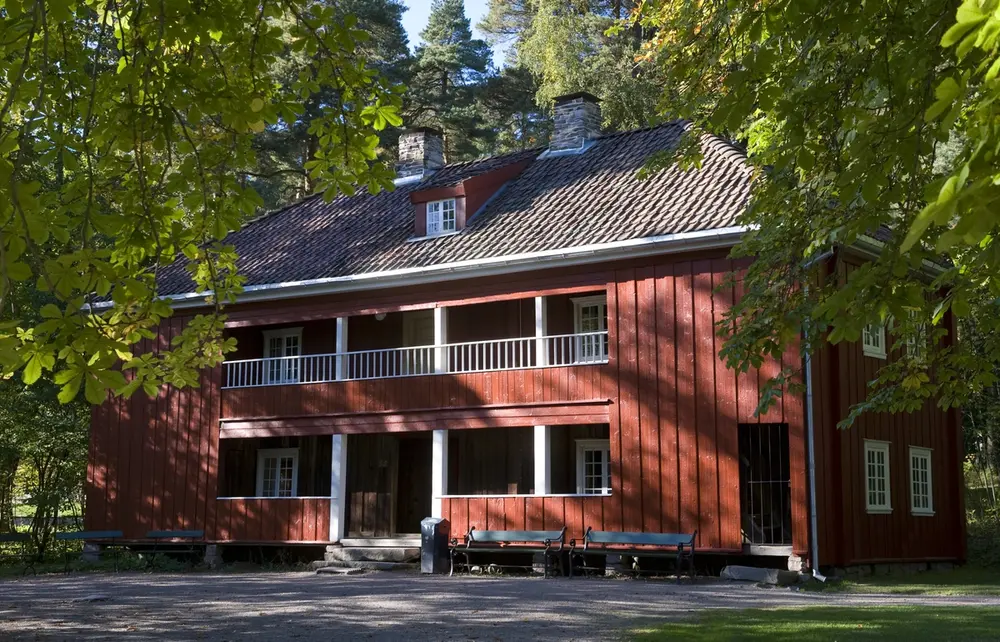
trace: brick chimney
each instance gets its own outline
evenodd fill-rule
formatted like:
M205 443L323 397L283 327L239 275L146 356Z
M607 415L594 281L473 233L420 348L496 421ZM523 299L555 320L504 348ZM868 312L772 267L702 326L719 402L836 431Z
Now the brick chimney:
M428 127L413 129L401 134L398 143L398 162L396 168L398 178L403 178L420 175L444 166L443 141L442 134L439 130Z
M586 92L578 92L555 98L554 117L554 129L550 144L550 151L581 150L587 142L596 139L601 133L602 118L598 98Z

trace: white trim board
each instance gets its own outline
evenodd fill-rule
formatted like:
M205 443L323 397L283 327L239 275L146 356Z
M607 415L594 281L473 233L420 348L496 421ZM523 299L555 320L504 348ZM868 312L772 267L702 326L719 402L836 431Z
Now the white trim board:
M748 227L732 226L724 228L672 234L566 248L455 262L425 267L409 268L326 278L246 286L237 298L238 303L283 299L324 294L380 289L529 271L548 268L592 264L618 259L633 258L707 249L721 249L737 244ZM176 295L159 297L169 300L174 309L207 306L206 299L212 292L189 292ZM95 309L110 308L110 301L93 304Z

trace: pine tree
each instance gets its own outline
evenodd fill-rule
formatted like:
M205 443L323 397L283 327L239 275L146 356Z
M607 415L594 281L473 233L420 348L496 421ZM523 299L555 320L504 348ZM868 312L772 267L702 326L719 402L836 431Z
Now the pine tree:
M535 98L538 91L537 78L524 66L506 66L499 73L491 75L486 81L479 93L479 104L488 134L480 139L479 147L484 156L547 146L553 123L544 110L539 108Z
M477 93L491 67L491 49L485 41L473 38L469 19L465 16L464 0L433 0L428 26L420 34L424 42L416 49L413 76L409 87L406 120L409 126L434 126L444 131L446 160L452 162L469 158L478 154L476 139L485 134L482 116L476 104Z
M256 136L255 145L259 166L253 185L263 198L265 210L279 207L312 193L314 187L303 165L312 159L318 142L315 136L309 133L309 123L330 103L332 88L316 94L305 104L305 112L292 121L268 129ZM406 32L402 25L402 16L406 8L400 0L325 0L341 16L353 15L357 20L356 28L368 33L368 39L359 47L372 66L380 71L388 80L405 85L409 78L411 60ZM271 69L274 81L284 86L291 85L309 64L309 59L289 49L289 53ZM388 128L380 132L380 157L392 161L395 157L399 129Z

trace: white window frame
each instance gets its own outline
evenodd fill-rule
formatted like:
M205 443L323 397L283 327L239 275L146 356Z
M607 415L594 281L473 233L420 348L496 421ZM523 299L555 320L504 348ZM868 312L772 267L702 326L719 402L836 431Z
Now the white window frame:
M265 359L273 358L270 350L272 339L282 339L282 353L287 350L287 338L294 337L297 341L298 354L294 355L295 359L289 358L284 358L278 363L276 376L272 374L271 361L265 361L263 376L265 384L286 384L299 383L301 372L301 358L303 353L302 338L302 327L263 331L263 354Z
M909 458L910 506L912 515L932 516L935 514L933 500L932 454L932 449L914 446L909 446ZM921 459L925 461L927 476L926 482L927 486L927 506L916 506L917 494L915 491L915 477L916 471L914 465L914 459Z
M890 442L865 439L864 444L864 451L863 470L865 483L864 488L867 512L874 514L887 514L892 512L891 497L891 475L890 452ZM873 478L870 474L869 453L882 453L884 465L884 503L873 503L870 486ZM876 496L878 492L876 487Z
M597 306L598 330L587 330L587 332L607 332L607 296L602 294L583 297L575 297L571 299L574 307L574 334L583 334L583 312L585 308ZM595 337L576 337L576 362L585 363L608 361L609 356L609 345L607 335Z
M577 493L583 495L599 495L606 496L611 494L610 455L610 439L577 439L576 444L576 467ZM601 492L588 492L586 488L585 452L599 450L604 451L604 459L602 475L604 482Z
M299 464L299 453L298 448L273 448L271 449L259 449L257 452L257 467L256 496L261 498L265 497L265 493L264 484L265 460L271 458L277 458L279 461L278 473L280 474L280 459L291 457L292 465L291 494L287 496L272 495L266 496L268 498L279 498L298 497L297 487ZM275 481L276 485L280 477L276 477ZM279 488L275 488L276 494Z
M885 324L868 324L863 328L862 335L863 355L882 359L886 359L886 339Z
M426 236L438 236L453 233L457 231L457 199L453 198L449 198L426 203ZM450 216L446 216L449 212L450 208Z

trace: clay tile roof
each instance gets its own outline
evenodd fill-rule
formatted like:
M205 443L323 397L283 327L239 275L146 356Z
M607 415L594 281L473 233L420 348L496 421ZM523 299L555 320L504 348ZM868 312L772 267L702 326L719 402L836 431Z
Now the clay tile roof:
M734 226L750 195L751 171L742 150L716 137L702 136L704 156L701 168L686 171L672 165L640 181L635 175L653 153L674 148L687 124L677 121L655 127L602 136L581 154L541 155L539 149L446 166L422 181L400 184L394 191L335 198L330 204L315 196L257 219L227 238L240 255L238 266L248 286L346 276L535 252ZM454 185L470 177L530 158L537 159L507 184L456 234L413 241L415 210L408 197L412 191ZM181 260L160 272L160 294L175 295L193 290Z

